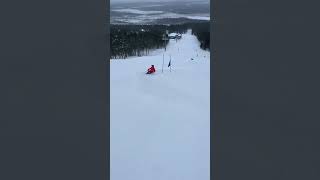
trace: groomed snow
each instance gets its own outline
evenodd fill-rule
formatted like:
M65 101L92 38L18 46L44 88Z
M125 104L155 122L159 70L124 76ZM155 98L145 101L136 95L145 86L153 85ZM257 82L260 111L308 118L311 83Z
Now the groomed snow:
M124 60L110 60L110 76L111 119L110 160L111 180L209 180L210 174L210 85L210 53L200 49L198 40L189 30L187 34L183 34L180 40L170 40L166 53L163 49L152 52L150 56L134 57ZM157 72L151 75L146 75L145 71L151 64L155 65ZM165 54L165 64L163 74L161 70L163 54ZM170 54L172 61L172 71L167 67Z

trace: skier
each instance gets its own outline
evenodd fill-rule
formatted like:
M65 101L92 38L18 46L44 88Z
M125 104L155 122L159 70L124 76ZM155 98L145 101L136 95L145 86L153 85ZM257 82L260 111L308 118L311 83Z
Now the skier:
M146 74L150 74L155 72L156 71L154 65L151 65L151 66L148 70Z

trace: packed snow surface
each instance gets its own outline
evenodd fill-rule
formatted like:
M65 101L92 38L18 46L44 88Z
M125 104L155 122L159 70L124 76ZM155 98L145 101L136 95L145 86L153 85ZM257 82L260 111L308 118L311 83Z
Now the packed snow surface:
M111 180L209 180L210 174L210 85L210 53L200 49L198 40L189 30L187 34L183 34L180 40L170 40L166 50L162 49L154 51L149 56L135 57L124 60L110 60L111 77L110 81L111 115L110 163ZM153 64L157 70L155 74L145 75L146 70ZM168 64L171 54L172 66L171 73ZM164 73L161 70L164 55Z

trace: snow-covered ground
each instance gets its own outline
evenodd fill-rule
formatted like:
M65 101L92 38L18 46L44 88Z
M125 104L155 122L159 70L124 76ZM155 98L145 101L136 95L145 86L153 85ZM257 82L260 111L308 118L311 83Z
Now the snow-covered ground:
M150 56L135 57L124 60L111 60L110 66L111 76L110 82L111 92L110 96L111 100L111 140L110 144L111 168L111 180L209 180L210 174L210 81L210 53L200 49L198 40L189 30L187 34L183 34L181 40L170 40L166 52L162 49L152 52ZM156 73L151 75L146 75L145 71L151 64L155 65ZM163 53L165 58L164 73L161 72ZM172 60L172 71L167 67L170 55Z

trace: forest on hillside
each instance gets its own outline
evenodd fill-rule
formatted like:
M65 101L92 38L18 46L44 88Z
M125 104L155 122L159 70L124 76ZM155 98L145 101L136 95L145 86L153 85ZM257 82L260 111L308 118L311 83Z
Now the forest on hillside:
M110 35L111 47L111 58L116 59L120 58L124 59L130 56L141 56L148 55L150 51L155 49L164 48L167 46L168 42L165 38L166 31L180 33L186 33L187 29L192 29L192 33L197 37L200 43L200 46L202 49L209 50L210 46L210 26L209 22L200 22L198 23L191 23L172 25L111 25Z

